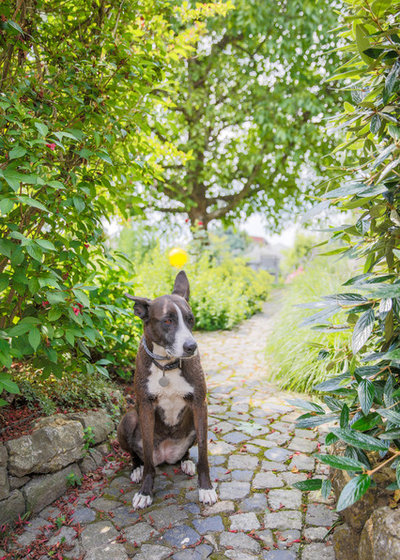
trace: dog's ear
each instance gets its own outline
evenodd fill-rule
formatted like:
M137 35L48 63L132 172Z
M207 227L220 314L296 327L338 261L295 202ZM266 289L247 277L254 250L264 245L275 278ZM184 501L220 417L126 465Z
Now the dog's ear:
M173 291L172 293L183 297L188 301L189 301L190 292L190 288L188 279L186 273L182 270L176 275Z
M143 320L147 320L149 316L149 306L151 302L151 300L147 298L141 297L136 297L126 293L125 296L135 302L134 307L134 312L136 316L137 316Z

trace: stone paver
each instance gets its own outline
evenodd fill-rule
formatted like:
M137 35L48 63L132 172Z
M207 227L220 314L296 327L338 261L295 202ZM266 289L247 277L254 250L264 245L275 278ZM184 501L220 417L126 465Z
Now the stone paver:
M128 459L112 452L104 464L93 474L84 477L81 489L70 489L66 496L39 513L24 530L19 529L8 545L8 551L0 550L0 555L19 551L9 559L28 558L28 551L35 546L41 560L57 557L91 560L141 560L170 558L177 560L229 559L234 560L336 560L327 531L337 518L330 499L324 500L318 492L304 494L292 486L296 481L304 480L315 472L314 453L322 440L318 429L308 430L295 428L295 420L300 412L287 403L289 396L268 382L263 346L273 326L273 316L278 304L267 303L264 310L233 330L214 333L196 333L206 374L209 393L209 455L211 476L220 500L210 507L198 503L197 478L184 476L178 465L163 465L157 468L154 503L148 508L139 512L132 511L131 500L139 485L131 483ZM197 460L197 448L193 448L190 453L193 460Z

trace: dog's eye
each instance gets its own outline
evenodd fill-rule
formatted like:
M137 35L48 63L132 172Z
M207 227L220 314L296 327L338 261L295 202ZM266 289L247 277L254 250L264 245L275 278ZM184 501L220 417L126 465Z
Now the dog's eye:
M164 321L163 321L165 325L170 325L172 324L172 320L170 319L164 319Z

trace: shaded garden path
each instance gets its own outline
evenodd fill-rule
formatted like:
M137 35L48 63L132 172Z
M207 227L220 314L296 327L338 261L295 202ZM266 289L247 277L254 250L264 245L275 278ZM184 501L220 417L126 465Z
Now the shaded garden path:
M277 309L277 303L266 303L263 311L230 332L200 333L197 337L209 386L209 451L212 479L218 489L220 502L208 507L199 504L195 478L189 478L176 467L158 468L153 506L140 512L133 512L130 503L137 486L130 482L128 466L115 460L107 464L82 487L35 517L16 541L14 557L50 559L46 554L29 556L30 550L42 550L35 544L44 534L55 552L53 558L84 558L88 560L126 560L129 556L139 560L172 558L176 560L224 559L245 560L260 558L267 560L335 560L333 546L322 541L336 517L332 507L316 493L304 494L290 486L293 482L305 479L315 468L313 453L324 439L317 431L296 429L293 422L298 414L286 401L288 394L279 392L275 386L265 381L266 367L263 350L268 334L273 327L273 316Z

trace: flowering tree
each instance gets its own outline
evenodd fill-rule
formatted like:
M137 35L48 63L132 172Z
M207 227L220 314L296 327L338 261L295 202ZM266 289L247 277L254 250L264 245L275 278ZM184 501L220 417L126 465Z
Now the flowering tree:
M322 140L323 114L329 115L336 106L337 96L325 80L337 63L329 30L336 26L336 17L327 1L293 0L285 2L234 0L234 8L225 16L207 20L207 35L197 41L196 50L181 67L178 88L170 94L174 103L171 108L159 107L157 118L151 124L155 158L163 169L146 190L146 203L166 214L181 214L188 216L192 226L201 221L206 229L211 220L232 221L240 215L248 215L259 209L274 223L280 222L282 210L292 210L304 201L299 178L311 169L307 177L307 190L312 182L310 175L323 175L327 161L322 159L333 147L330 139ZM158 146L164 143L166 129L183 155L171 154L158 155Z

